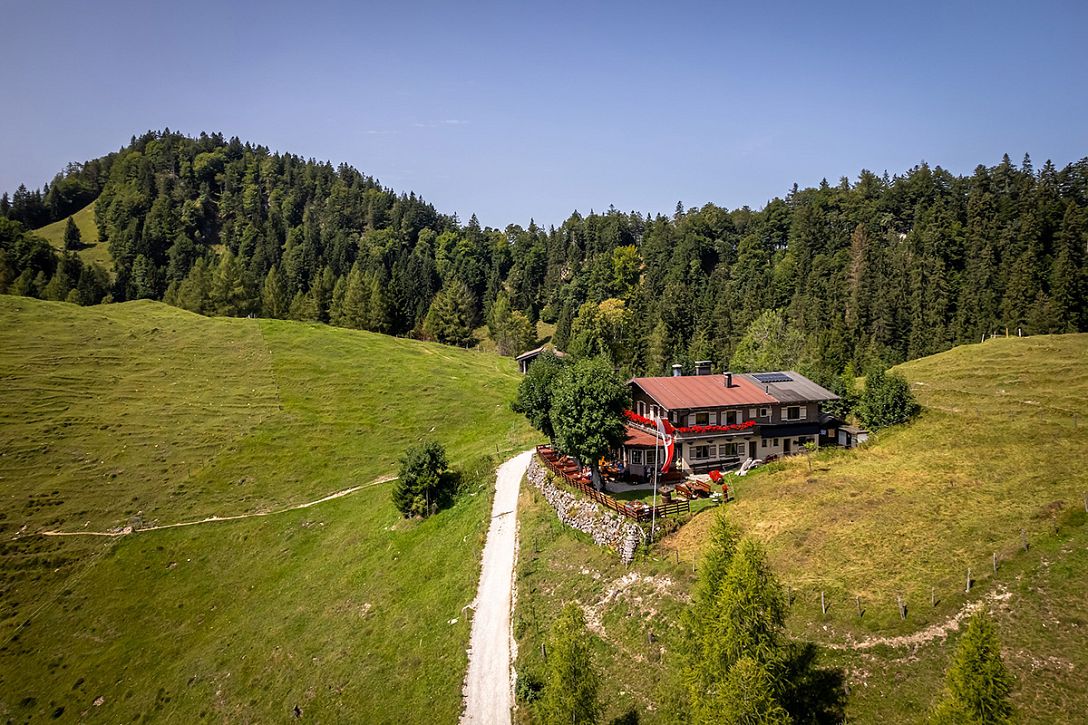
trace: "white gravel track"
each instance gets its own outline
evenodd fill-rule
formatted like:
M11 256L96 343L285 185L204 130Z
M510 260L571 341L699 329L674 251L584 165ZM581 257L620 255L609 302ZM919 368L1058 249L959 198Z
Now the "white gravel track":
M463 724L493 725L510 723L512 702L511 633L510 623L514 569L516 554L516 513L520 484L533 454L527 451L503 463L498 470L491 522L483 554L481 572L471 630L468 669L464 686L464 710L461 720Z

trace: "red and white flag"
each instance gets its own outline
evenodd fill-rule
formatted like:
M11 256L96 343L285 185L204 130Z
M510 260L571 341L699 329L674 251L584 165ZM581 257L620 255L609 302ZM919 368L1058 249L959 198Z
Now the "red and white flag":
M658 418L656 422L658 432L664 442L666 458L661 468L661 473L668 473L674 457L674 429L667 419L663 418Z

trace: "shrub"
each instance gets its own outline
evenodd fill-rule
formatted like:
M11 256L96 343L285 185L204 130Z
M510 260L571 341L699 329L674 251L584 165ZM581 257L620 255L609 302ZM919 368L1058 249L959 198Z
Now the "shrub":
M907 422L917 414L920 408L906 380L897 373L888 373L878 368L868 374L864 391L860 397L857 412L863 424L872 430Z

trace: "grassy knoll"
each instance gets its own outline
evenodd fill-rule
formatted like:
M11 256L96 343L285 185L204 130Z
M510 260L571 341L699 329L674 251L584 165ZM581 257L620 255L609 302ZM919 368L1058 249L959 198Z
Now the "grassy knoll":
M76 226L80 229L82 243L84 247L77 252L84 263L97 263L108 270L112 270L113 262L107 245L99 241L98 231L95 219L95 201L72 215ZM66 226L67 217L33 231L34 234L46 240L56 249L64 249L64 234Z
M511 362L494 356L316 325L264 320L207 319L148 301L87 308L0 295L0 520L3 605L0 635L0 715L17 720L59 713L63 719L123 721L151 717L255 721L286 719L296 704L317 720L417 721L425 717L454 720L459 707L469 625L462 608L473 598L492 484L487 464L474 464L467 493L450 509L423 523L400 521L389 501L389 487L380 484L311 508L266 517L139 533L123 538L43 538L32 534L42 529L103 530L280 509L394 473L404 447L430 435L443 442L458 465L527 445L532 435L506 405L519 379Z
M774 567L795 596L788 627L795 636L824 645L824 662L844 669L850 688L848 717L857 722L920 722L938 692L958 634L946 624L966 605L982 605L994 612L1006 661L1019 682L1013 699L1024 722L1068 722L1072 713L1088 711L1088 695L1078 679L1088 665L1088 534L1082 500L1088 489L1088 422L1072 415L1088 406L1088 334L989 341L900 366L927 410L915 423L883 433L862 451L824 451L809 462L800 457L767 467L735 483L738 499L723 510L767 546ZM625 569L576 534L561 529L530 499L522 513L522 542L532 542L520 561L518 613L524 667L539 667L539 634L564 601L573 599L602 615L595 640L613 716L637 705L643 722L669 721L657 686L663 672L655 659L672 644L669 623L690 589L691 571L714 512L698 514L649 558ZM625 595L605 596L625 574L638 576ZM648 586L647 575L670 577L672 586ZM859 648L856 643L894 637L914 638ZM974 585L970 595L964 592L967 567L971 565ZM895 596L904 597L908 618L900 620ZM1032 545L1025 553L1019 545L1022 527ZM820 610L821 590L831 606L825 617ZM1000 554L998 573L993 573L991 555ZM855 596L860 596L864 616L857 617Z

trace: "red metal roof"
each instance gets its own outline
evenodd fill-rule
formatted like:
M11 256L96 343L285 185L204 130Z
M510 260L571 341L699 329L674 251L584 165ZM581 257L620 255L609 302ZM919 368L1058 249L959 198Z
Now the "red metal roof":
M635 378L631 381L668 410L724 407L731 406L774 404L778 402L775 398L765 392L763 387L756 384L742 375L734 374L732 387L726 389L723 375L657 377Z
M626 428L627 437L624 445L631 447L653 447L662 443L653 435L629 425Z

